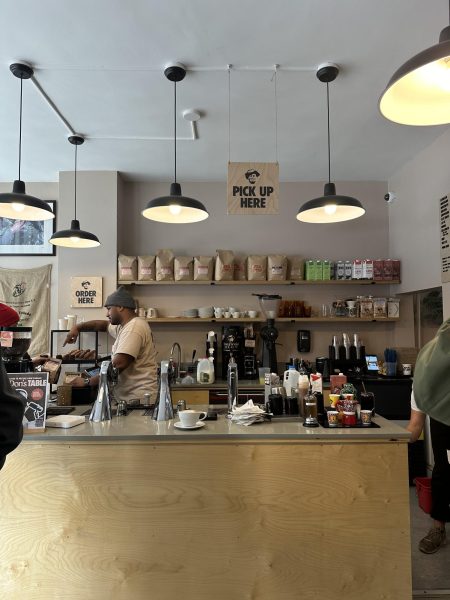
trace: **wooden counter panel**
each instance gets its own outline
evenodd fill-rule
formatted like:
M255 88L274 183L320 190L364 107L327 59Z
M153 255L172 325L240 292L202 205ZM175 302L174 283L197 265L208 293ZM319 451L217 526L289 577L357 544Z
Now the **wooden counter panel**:
M0 597L10 600L104 600L292 600L296 599L345 600L411 600L408 485L406 447L405 443L288 445L216 444L64 444L23 444L9 457L1 475L0 497L1 501Z

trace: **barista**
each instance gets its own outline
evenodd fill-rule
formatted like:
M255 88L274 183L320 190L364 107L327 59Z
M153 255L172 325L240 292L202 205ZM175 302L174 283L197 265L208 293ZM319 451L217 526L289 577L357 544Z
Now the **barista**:
M77 339L80 331L107 331L115 339L111 354L112 365L119 371L118 382L114 389L114 396L117 401L125 401L131 403L142 403L144 393L151 393L151 399L156 399L157 389L157 374L156 353L151 330L148 323L145 319L136 316L135 310L136 304L133 298L122 285L117 290L107 297L105 304L108 320L95 320L77 324L72 327L67 336L64 345L74 343ZM78 377L73 380L72 385L76 387L93 387L98 385L99 375L88 378Z

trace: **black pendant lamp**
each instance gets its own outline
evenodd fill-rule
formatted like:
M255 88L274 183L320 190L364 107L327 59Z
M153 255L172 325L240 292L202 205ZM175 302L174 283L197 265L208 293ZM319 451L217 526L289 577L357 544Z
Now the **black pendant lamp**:
M331 173L330 164L330 119L329 96L329 83L335 80L339 72L339 66L330 63L319 66L316 75L321 82L327 83L328 154L328 181L324 187L324 195L309 201L303 204L297 214L296 218L300 221L310 223L333 223L351 220L362 216L366 211L357 199L348 196L344 196L336 194L335 184L331 182L330 177Z
M403 64L394 74L391 78L379 101L379 110L385 118L400 124L419 126L446 124L450 123L450 26L446 26L440 33L439 42L416 55Z
M23 79L28 79L32 77L34 72L30 66L24 63L14 63L10 65L10 69L14 76L20 79L20 107L19 130L19 160L18 179L13 182L13 191L10 193L0 193L0 217L30 221L41 221L51 219L55 217L48 203L26 193L25 188L25 184L21 179L21 157L22 135L22 109Z
M74 220L72 220L70 229L55 232L50 239L49 242L55 245L70 248L92 248L100 245L98 238L94 234L80 229L80 224L76 217L77 195L77 150L78 146L84 143L84 137L77 135L68 137L69 142L75 146L74 190L74 204L75 208L74 215Z
M204 205L199 201L182 195L180 184L177 181L177 141L176 118L177 105L176 102L176 84L184 79L186 72L185 67L178 63L169 66L164 70L164 74L168 80L174 82L174 182L170 187L170 195L159 197L148 202L146 208L142 211L142 215L147 218L154 221L166 223L192 223L202 221L208 218L209 214Z

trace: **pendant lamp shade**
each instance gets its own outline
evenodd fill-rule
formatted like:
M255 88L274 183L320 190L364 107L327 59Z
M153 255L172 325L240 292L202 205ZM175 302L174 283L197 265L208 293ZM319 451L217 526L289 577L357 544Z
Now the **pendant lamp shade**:
M12 219L18 219L26 221L39 221L53 219L55 216L48 203L26 193L25 188L25 184L21 179L21 158L22 136L22 105L23 79L28 79L32 77L34 72L30 66L24 63L14 63L10 65L10 69L14 76L20 79L20 106L19 129L19 167L18 171L19 175L18 179L14 181L12 193L0 193L0 217Z
M319 66L316 76L322 82L327 83L327 107L328 129L328 182L324 187L324 195L306 202L302 205L297 214L296 219L302 222L323 224L324 223L334 223L352 220L365 214L365 210L359 200L351 197L337 194L335 184L330 181L331 168L330 151L330 130L329 89L328 84L336 79L339 72L338 66L330 63Z
M203 221L208 218L209 214L204 205L199 201L182 195L181 187L177 180L177 148L176 115L177 111L176 106L176 84L184 79L186 71L183 65L176 63L167 67L164 72L166 78L174 83L174 182L170 187L170 192L168 196L162 196L149 201L146 207L141 213L144 217L157 222L186 224Z
M379 109L384 117L396 123L415 126L424 126L445 124L450 123L450 25L441 31L439 43L417 54L402 65L394 74L390 80L379 101Z
M96 235L86 231L84 231L80 228L80 224L76 217L77 183L77 147L85 142L82 136L75 135L68 138L69 142L75 146L74 192L75 206L75 217L71 222L70 229L58 231L53 234L49 241L53 245L70 248L80 248L78 249L91 248L100 246L100 243Z

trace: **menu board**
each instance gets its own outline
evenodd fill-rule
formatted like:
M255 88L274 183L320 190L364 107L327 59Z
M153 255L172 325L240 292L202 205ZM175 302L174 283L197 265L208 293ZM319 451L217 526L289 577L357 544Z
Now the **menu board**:
M450 224L449 201L448 196L445 196L440 199L440 238L441 260L441 280L443 283L450 282L450 243L449 230Z
M33 372L31 373L8 373L8 377L12 386L18 393L22 395L25 401L25 410L23 422L24 433L42 432L45 428L45 418L49 389L48 382L49 372Z

